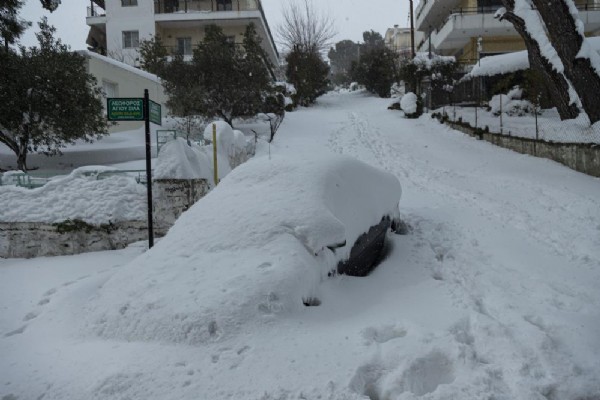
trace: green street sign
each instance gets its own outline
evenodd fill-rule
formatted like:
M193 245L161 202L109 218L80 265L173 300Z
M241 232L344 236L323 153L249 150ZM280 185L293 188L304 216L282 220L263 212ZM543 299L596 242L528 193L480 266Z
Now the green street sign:
M109 121L144 121L144 98L107 98L107 116Z
M152 122L160 126L162 125L161 110L161 105L150 100L149 103L149 118L150 122Z

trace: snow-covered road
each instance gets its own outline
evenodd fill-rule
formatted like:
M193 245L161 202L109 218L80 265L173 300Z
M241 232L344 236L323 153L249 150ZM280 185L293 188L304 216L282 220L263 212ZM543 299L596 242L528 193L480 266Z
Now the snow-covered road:
M397 175L404 188L399 211L410 228L409 235L392 237L387 259L367 278L336 277L323 282L321 305L264 323L226 340L195 346L140 342L133 343L90 339L74 331L78 317L75 302L84 301L102 286L118 266L140 252L135 248L120 252L41 260L0 260L0 399L291 399L481 399L600 400L600 193L600 180L570 170L556 163L511 152L451 130L430 119L407 120L386 108L387 101L355 93L324 95L316 107L288 114L272 148L272 153L329 152L347 154ZM38 276L41 265L56 272L44 287ZM72 267L81 259L81 271Z

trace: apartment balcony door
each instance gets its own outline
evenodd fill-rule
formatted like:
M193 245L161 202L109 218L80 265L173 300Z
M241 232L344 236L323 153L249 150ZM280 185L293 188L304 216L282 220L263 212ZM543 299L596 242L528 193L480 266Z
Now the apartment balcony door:
M478 8L478 12L481 13L491 13L496 12L499 8L503 7L503 4L501 0L478 0L477 2Z
M232 0L217 0L217 11L232 11L233 7L232 6Z

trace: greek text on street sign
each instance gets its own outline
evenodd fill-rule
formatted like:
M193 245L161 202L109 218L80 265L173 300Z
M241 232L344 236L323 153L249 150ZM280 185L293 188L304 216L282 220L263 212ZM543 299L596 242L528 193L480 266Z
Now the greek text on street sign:
M143 108L144 98L107 98L107 116L109 121L144 121L144 106Z
M161 105L150 100L149 103L149 116L150 122L152 122L158 125L162 125L161 110Z

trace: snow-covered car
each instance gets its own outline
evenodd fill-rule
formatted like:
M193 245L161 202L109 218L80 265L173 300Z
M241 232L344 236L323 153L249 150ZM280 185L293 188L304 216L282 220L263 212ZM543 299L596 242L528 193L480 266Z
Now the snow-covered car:
M263 317L299 309L306 305L318 304L320 283L340 268L341 273L355 273L357 265L352 259L362 259L370 269L378 255L377 246L381 246L392 221L397 219L401 187L396 177L348 157L329 155L322 157L301 158L277 157L258 157L235 169L212 191L182 215L164 238L153 248L116 273L102 288L99 301L95 301L88 311L87 327L98 335L128 340L154 340L171 342L200 343L217 336L235 334L246 324L258 323Z

